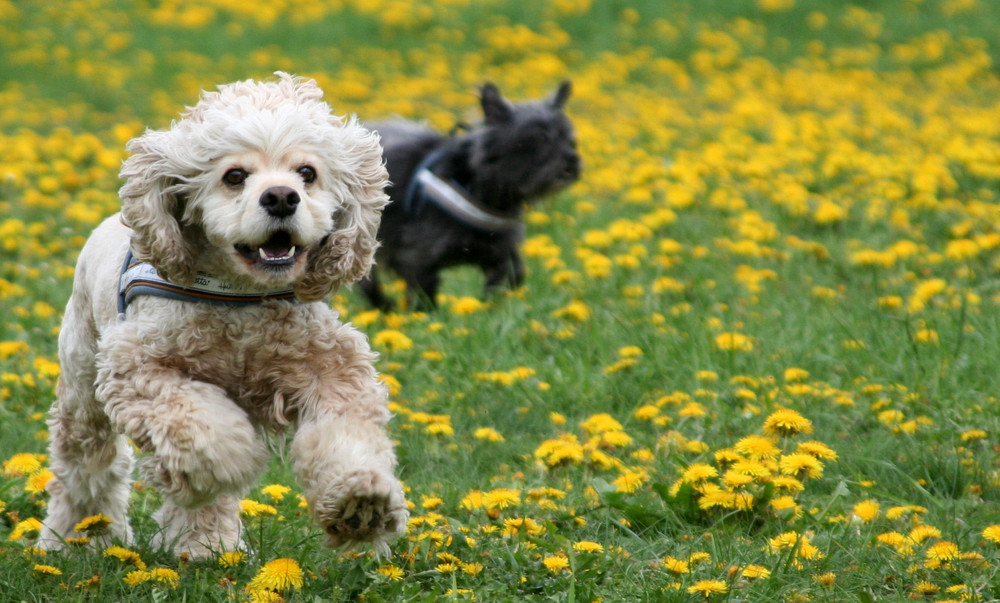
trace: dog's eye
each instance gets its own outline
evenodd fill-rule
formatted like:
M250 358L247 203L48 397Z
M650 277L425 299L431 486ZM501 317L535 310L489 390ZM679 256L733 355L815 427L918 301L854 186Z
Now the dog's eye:
M249 174L248 172L240 168L234 168L225 172L223 179L224 183L230 186L238 186L244 183Z
M306 184L312 183L316 180L317 176L315 169L313 167L306 165L308 166L303 166L298 169L297 172Z

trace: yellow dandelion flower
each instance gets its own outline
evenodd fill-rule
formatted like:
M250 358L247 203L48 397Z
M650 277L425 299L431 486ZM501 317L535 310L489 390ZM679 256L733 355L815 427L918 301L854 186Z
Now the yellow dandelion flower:
M616 488L616 491L630 493L637 491L649 478L649 474L644 471L638 470L625 470L620 476L611 482Z
M591 314L590 308L584 303L580 301L576 301L571 303L567 306L554 312L554 316L571 319L578 322L583 322L589 319Z
M668 556L662 560L662 564L667 570L676 574L686 574L690 572L690 564L686 561L675 558L671 556Z
M770 539L769 540L769 545L772 551L779 551L793 547L798 542L799 536L797 532L792 531L781 534Z
M551 573L559 573L565 571L569 572L569 559L562 553L554 555L546 556L543 560L544 565Z
M880 506L878 502L869 499L855 504L853 508L853 515L855 516L865 523L869 523L878 517L880 512Z
M443 360L446 356L443 352L436 350L426 350L421 353L421 358L430 361L435 361L435 362Z
M633 438L623 431L609 431L601 434L600 437L600 444L605 447L620 448L627 446L632 443Z
M754 476L733 470L729 470L723 475L722 479L725 486L729 489L733 489L743 487L753 482Z
M74 531L78 533L98 534L104 531L112 522L110 518L102 514L98 514L84 518L74 526Z
M582 553L604 553L604 547L598 543L590 541L578 541L573 544L573 550Z
M576 437L572 433L555 440L548 440L544 442L535 450L534 455L536 459L544 461L549 466L554 467L566 463L582 463L586 456L586 452Z
M708 415L707 411L704 405L694 401L688 402L688 403L678 411L678 415L684 417L703 417Z
M750 579L765 579L771 576L771 571L763 566L750 564L746 566L741 570L740 575L745 578Z
M737 452L751 459L759 461L777 459L781 451L776 445L774 439L770 437L757 435L751 435L743 438L736 442L733 447Z
M715 346L720 350L730 352L748 352L754 350L754 343L752 338L743 334L732 332L724 332L715 337Z
M537 536L545 533L545 526L530 518L509 518L504 521L504 528L501 535L508 536L515 536L521 533L522 531L532 536Z
M124 583L131 587L134 587L149 580L149 574L143 569L138 569L130 572L122 579Z
M461 500L459 504L460 507L467 510L474 510L482 508L485 506L485 497L484 493L478 490L474 490L465 495Z
M488 427L484 427L476 430L473 435L477 439L492 442L504 442L505 440L503 436L496 429Z
M228 551L220 554L218 560L219 565L224 568L234 567L245 562L246 556L244 552L240 551Z
M796 411L789 409L778 409L769 416L765 421L763 428L765 432L770 435L783 436L793 436L802 433L806 434L811 433L813 429L811 421L804 417Z
M793 497L787 495L783 496L774 497L770 502L770 506L777 511L783 511L789 509L794 510L798 510L799 506Z
M279 558L266 563L246 587L247 591L267 590L279 592L291 589L300 589L303 584L303 573L301 568L295 560L284 558Z
M23 354L28 352L31 348L25 341L0 341L0 361L6 360L16 354ZM5 288L0 288L0 292L5 291ZM2 284L7 284L7 281L2 281ZM4 471L6 472L6 462Z
M985 430L977 429L973 429L962 433L960 436L961 441L966 442L978 440L982 440L986 439L988 435Z
M487 304L474 297L459 297L454 300L451 305L451 312L456 315L468 315L479 311L487 307Z
M797 444L796 453L801 453L808 454L822 460L837 460L838 454L824 443L817 441L808 441Z
M1000 543L1000 524L995 524L985 528L982 532L982 537L994 543Z
M262 488L261 493L268 496L275 501L281 501L287 493L291 491L291 488L287 486L278 484L272 484Z
M458 564L449 561L439 564L435 566L435 570L443 574L447 574L452 573L458 570L459 568Z
M142 560L138 553L117 545L108 548L103 551L103 556L116 558L126 563L130 563L134 565L140 570L146 570L146 565Z
M817 584L824 587L830 587L834 585L836 578L836 574L832 572L828 572L820 575L813 575L812 580Z
M84 537L72 538L74 537L64 538L67 544L76 546L80 546L88 544L91 540L90 536L82 536Z
M45 459L45 455L30 453L18 453L4 461L2 470L4 475L11 476L25 476L30 475L40 470Z
M583 429L592 434L597 434L610 431L622 431L624 426L607 413L600 413L591 416L580 424Z
M258 517L266 515L272 516L276 516L278 512L275 507L249 499L245 499L240 501L239 505L241 514L250 517Z
M519 490L504 488L498 488L486 493L483 497L483 506L487 509L505 509L512 506L516 506L521 503L520 492Z
M691 594L699 594L707 598L716 594L722 594L728 592L728 586L725 581L717 580L699 580L687 588L687 592Z
M401 581L405 575L402 569L394 565L386 565L378 568L376 572L392 581Z
M42 525L41 521L35 518L30 518L16 522L14 527L9 536L10 541L15 541L20 540L28 533L41 531Z
M420 505L422 509L432 510L437 508L444 504L443 499L437 496L429 496L423 495L421 497L421 501Z
M768 464L754 460L740 459L733 463L731 467L732 471L758 478L769 477L772 472Z
M917 543L921 543L929 539L941 537L941 531L936 527L929 525L919 525L910 530L908 537Z
M736 494L730 491L722 489L716 486L703 494L698 500L699 509L708 510L717 507L725 509L731 509L737 507Z
M32 570L40 574L51 575L57 576L62 575L62 571L56 567L51 565L35 564Z
M689 483L698 483L718 476L718 470L713 466L703 463L693 463L686 468L680 479L684 482Z
M890 520L895 520L900 518L909 513L917 515L923 514L927 512L927 508L916 505L903 505L901 506L895 506L886 511L885 517Z
M961 554L958 546L951 542L947 541L940 541L930 546L926 552L926 557L931 560L948 561L959 558Z
M47 468L43 468L31 474L25 483L24 489L27 493L35 495L43 493L47 484L54 478L54 474Z
M894 548L898 552L905 555L912 552L914 543L910 538L898 532L893 531L880 534L875 538L879 543Z
M394 329L387 329L377 332L371 340L374 346L390 351L404 351L413 348L413 343L411 339L403 333Z
M823 472L823 466L821 462L811 455L798 453L792 453L781 457L778 462L780 471L784 474L798 477L800 480L803 476L810 478L817 478L822 476Z
M470 576L476 576L482 572L485 568L484 564L478 563L463 563L458 564L462 572Z
M796 478L786 475L772 476L771 483L776 489L794 493L803 491L805 487L803 483Z
M639 420L650 420L656 417L660 413L660 409L656 405L648 404L639 408L633 413L633 417Z
M636 365L638 361L636 358L624 358L607 366L603 370L603 374L612 374L626 370Z
M180 581L180 576L176 571L168 568L153 568L146 571L146 581L153 581L162 583L172 588L177 588Z

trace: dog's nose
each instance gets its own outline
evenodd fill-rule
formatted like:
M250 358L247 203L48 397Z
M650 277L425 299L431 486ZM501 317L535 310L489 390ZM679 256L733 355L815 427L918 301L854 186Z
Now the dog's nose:
M298 193L293 188L282 186L267 188L261 196L259 202L269 215L279 218L285 218L295 213L298 204L300 200Z

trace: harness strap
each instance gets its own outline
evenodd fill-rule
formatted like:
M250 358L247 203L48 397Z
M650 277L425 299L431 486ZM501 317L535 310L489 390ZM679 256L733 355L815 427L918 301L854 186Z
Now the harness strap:
M417 216L425 202L430 202L458 221L465 225L482 231L493 232L514 230L522 226L518 216L497 211L479 202L463 187L453 180L444 180L430 169L444 154L444 149L440 149L425 157L417 167L410 181L404 200L404 212Z
M122 268L118 292L118 314L123 318L127 306L138 295L149 295L190 302L195 302L234 306L244 306L258 304L267 300L296 301L294 291L290 290L275 291L256 288L242 288L207 274L198 273L193 285L186 287L174 284L159 276L152 264L136 261L130 248Z

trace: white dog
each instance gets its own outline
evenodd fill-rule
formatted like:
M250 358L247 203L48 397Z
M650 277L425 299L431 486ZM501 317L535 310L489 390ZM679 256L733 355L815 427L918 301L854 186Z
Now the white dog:
M123 165L122 212L99 225L81 252L59 339L62 376L50 417L51 497L39 545L59 549L82 518L102 513L111 519L110 536L132 541L126 510L132 486L133 444L141 451L142 477L161 492L165 501L154 516L162 528L153 543L197 558L242 547L238 502L259 476L269 458L262 432L295 425L291 449L294 472L316 521L327 531L327 546L369 541L381 552L405 530L408 514L401 485L394 474L396 459L384 427L389 419L386 391L373 368L374 357L363 334L342 323L324 300L337 287L366 275L372 262L387 178L377 137L352 119L334 117L315 83L280 73L276 82L242 81L206 93L166 131L149 131L127 145L132 154Z

